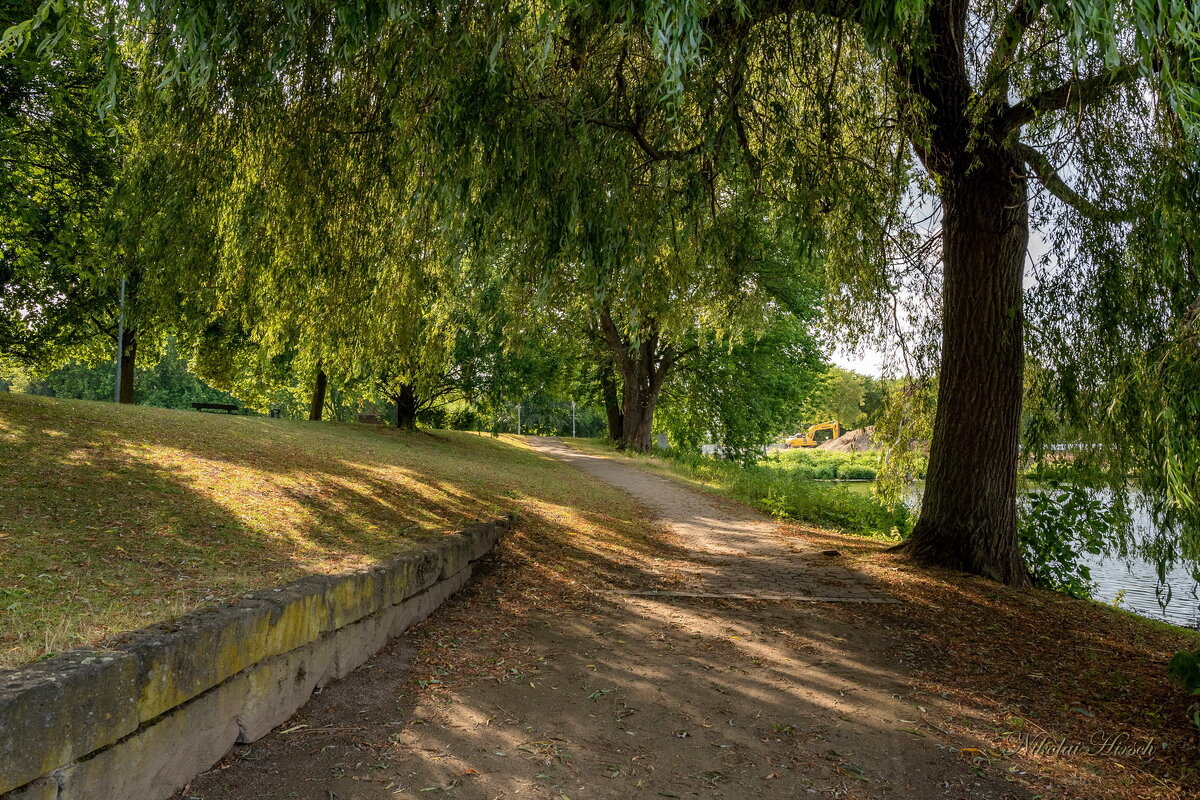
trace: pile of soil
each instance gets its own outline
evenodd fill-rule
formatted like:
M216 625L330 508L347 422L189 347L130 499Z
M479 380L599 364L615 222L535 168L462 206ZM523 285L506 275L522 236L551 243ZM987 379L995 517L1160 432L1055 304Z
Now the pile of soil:
M863 452L873 449L873 441L874 425L849 431L837 438L824 442L817 446L817 449L841 452Z

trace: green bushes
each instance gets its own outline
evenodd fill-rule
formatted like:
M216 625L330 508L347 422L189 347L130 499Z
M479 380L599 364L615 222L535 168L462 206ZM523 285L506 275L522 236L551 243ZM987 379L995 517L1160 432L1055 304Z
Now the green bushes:
M1200 696L1200 649L1193 652L1183 651L1175 653L1168 666L1168 673L1171 678L1184 688L1188 695L1192 697ZM1188 716L1196 727L1200 729L1200 703L1191 703L1186 710Z
M1095 491L1082 486L1052 484L1048 489L1030 492L1022 499L1018 522L1018 534L1025 560L1035 584L1079 598L1090 598L1095 588L1089 568L1083 561L1090 555L1094 556L1102 554L1117 523L1111 508L1096 496Z
M846 480L874 480L877 471L871 466L849 464L844 466L840 470L839 477Z
M858 452L854 453L806 449L791 449L769 455L763 462L764 466L794 472L813 480L874 480L878 467L878 454L871 452Z
M841 469L859 475L872 470L865 464L826 462L817 467L807 464L791 467L782 461L746 467L737 464L692 453L669 450L656 453L668 457L679 472L694 480L710 485L777 518L794 520L817 526L841 529L850 533L873 536L906 536L911 529L911 518L907 509L888 510L869 497L836 485L817 483L813 474L826 474L831 467L836 478ZM822 454L836 456L870 456L866 454Z

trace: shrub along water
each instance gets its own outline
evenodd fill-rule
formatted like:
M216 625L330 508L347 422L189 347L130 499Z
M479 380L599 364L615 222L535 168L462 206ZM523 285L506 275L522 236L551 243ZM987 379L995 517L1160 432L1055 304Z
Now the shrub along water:
M874 452L843 452L809 449L790 449L769 454L761 463L765 466L780 470L792 471L805 477L816 480L874 480L878 471L879 455Z

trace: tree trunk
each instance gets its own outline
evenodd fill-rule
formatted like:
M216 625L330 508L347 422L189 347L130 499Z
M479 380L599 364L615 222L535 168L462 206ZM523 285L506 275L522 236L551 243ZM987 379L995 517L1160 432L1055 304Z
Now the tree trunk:
M321 421L323 414L327 385L327 377L322 369L318 367L311 400L309 421Z
M623 417L617 384L612 366L607 364L601 371L599 380L601 384L610 440L619 441L623 438Z
M135 388L134 384L137 341L136 331L129 329L125 329L123 339L122 354L120 366L120 382L118 400L119 404L135 404Z
M622 383L621 432L617 448L641 453L650 452L653 448L652 436L654 412L671 362L668 355L658 353L657 345L658 337L652 334L645 339L639 347L627 349L621 362Z
M664 383L670 368L677 360L673 349L670 345L661 346L655 322L649 319L644 323L640 342L635 345L623 336L607 310L601 314L601 326L614 363L620 371L622 379L621 426L618 449L649 452L652 448L653 415Z
M940 384L924 497L918 524L902 548L920 563L943 566L984 575L1008 584L1028 585L1016 537L1016 487L1023 389L1022 284L1028 237L1027 187L1022 163L998 146L973 153L942 182L943 297Z
M407 430L415 430L418 405L415 388L412 384L403 384L397 394L393 395L396 411L396 425L398 429Z
M657 400L657 391L652 390L645 380L630 380L627 376L623 396L623 428L618 447L644 453L652 450L653 417Z

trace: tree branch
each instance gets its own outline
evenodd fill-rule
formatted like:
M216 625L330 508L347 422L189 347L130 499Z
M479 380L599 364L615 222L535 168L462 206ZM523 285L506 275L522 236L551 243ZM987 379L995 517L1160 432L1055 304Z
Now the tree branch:
M747 23L759 22L770 18L802 12L833 18L857 22L862 9L861 0L745 0L741 3L723 4L716 10L701 20L701 28L710 39L720 39L726 34L740 34Z
M1021 143L1017 145L1017 153L1030 168L1035 176L1052 195L1089 218L1097 221L1116 222L1124 222L1134 220L1137 215L1132 209L1107 209L1096 204L1066 184L1045 155L1027 144Z
M1001 117L999 123L999 134L1001 139L1030 122L1043 113L1070 108L1083 108L1099 99L1112 88L1130 83L1140 76L1139 66L1131 64L1124 64L1090 77L1068 80L1059 86L1033 95L1010 107Z
M600 315L600 325L606 341L619 369L624 374L628 374L631 370L626 346L610 313L606 307Z
M1042 6L1037 0L1016 0L1003 21L1002 28L994 50L988 61L984 74L989 81L993 80L1007 69L1026 31L1036 20L1040 13Z
M628 133L648 157L656 161L669 160L683 161L698 152L703 144L699 143L687 149L659 149L647 140L639 126L632 123L623 123L597 118L588 118L587 122L603 127Z

